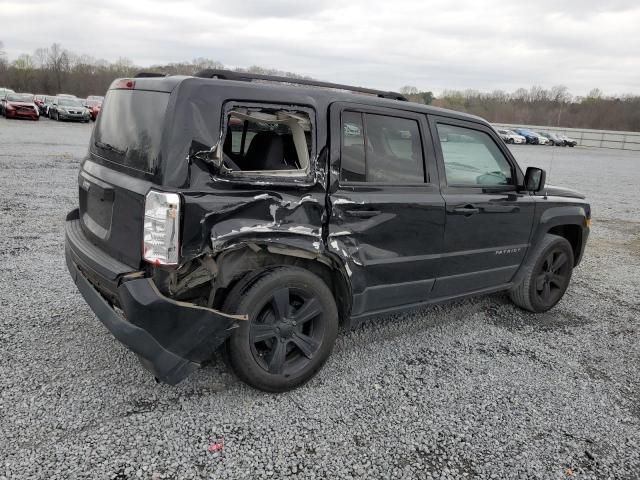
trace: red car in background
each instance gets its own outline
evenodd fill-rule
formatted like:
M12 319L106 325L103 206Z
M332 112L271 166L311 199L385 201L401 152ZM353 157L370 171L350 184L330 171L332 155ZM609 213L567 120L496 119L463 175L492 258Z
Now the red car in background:
M100 112L102 104L102 99L99 100L95 99L90 99L90 97L84 102L84 106L89 109L92 121L96 121L97 117Z
M6 118L23 118L35 120L39 120L40 115L38 108L34 102L34 95L26 93L12 93L7 95L4 106L3 113Z

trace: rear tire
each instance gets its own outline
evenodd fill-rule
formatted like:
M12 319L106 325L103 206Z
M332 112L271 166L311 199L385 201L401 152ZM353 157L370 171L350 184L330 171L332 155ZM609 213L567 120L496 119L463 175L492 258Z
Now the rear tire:
M573 249L566 239L557 235L547 234L537 247L535 252L523 267L523 276L521 282L510 291L511 300L518 306L526 310L536 313L541 313L550 309L558 303L565 293L570 281L574 264Z
M240 379L258 389L270 392L282 392L296 388L310 380L322 367L331 353L338 331L338 313L333 294L321 278L302 268L289 266L270 269L256 275L248 282L241 282L233 288L223 307L225 312L249 315L249 321L242 321L229 340L227 348L229 362Z

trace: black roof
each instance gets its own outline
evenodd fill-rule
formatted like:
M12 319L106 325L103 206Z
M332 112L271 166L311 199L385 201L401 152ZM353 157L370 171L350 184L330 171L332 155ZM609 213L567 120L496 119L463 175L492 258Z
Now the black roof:
M396 100L408 101L402 94L395 92L378 90L374 89L320 81L316 80L296 77L289 77L248 73L217 69L206 69L195 74L196 77L207 78L214 78L252 82L253 81L263 81L294 85L303 85L362 93L373 95L383 98L388 98Z

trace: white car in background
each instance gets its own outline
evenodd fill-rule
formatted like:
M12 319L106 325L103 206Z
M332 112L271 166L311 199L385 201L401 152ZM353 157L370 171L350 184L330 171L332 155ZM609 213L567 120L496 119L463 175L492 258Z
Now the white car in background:
M497 129L498 133L505 142L509 144L523 144L527 142L525 137L514 132L510 130L504 129Z

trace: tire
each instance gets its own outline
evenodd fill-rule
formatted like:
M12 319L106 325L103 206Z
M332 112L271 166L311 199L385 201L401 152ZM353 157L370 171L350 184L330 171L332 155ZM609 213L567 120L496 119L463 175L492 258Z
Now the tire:
M249 321L242 321L228 341L227 346L228 361L239 378L255 388L269 392L284 392L303 385L319 371L331 353L338 331L338 313L334 297L324 281L310 272L300 267L275 267L260 273L248 281L242 281L232 289L223 308L228 313L249 314Z
M514 140L511 138L510 137L507 141L508 144L514 144Z
M523 267L523 276L521 282L510 291L511 300L519 307L535 313L541 313L547 311L557 304L563 296L570 282L574 263L574 255L572 247L566 239L556 235L546 234L536 249L530 260Z

